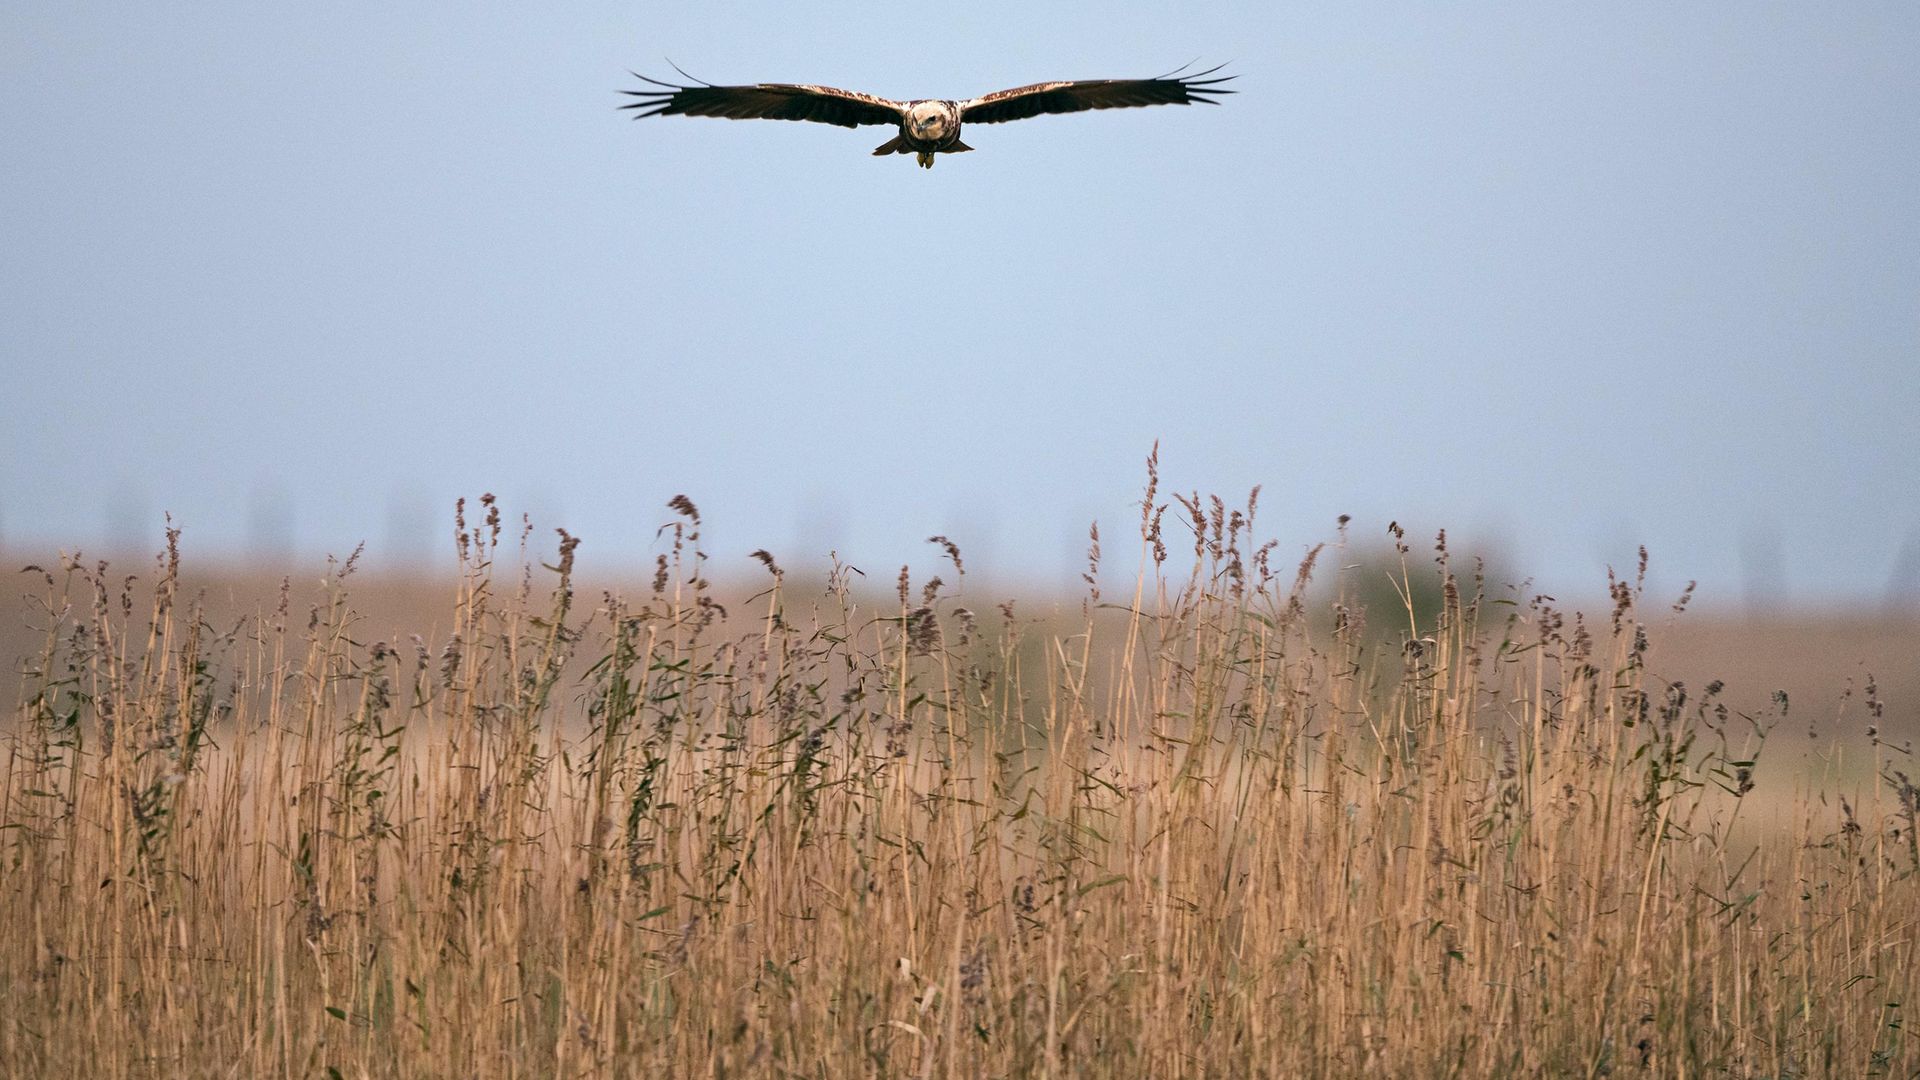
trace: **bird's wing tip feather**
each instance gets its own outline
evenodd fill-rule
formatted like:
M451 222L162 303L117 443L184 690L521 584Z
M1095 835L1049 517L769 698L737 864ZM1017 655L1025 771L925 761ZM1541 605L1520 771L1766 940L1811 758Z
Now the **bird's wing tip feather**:
M714 85L691 75L681 68L669 58L665 58L666 62L677 72L694 83L706 87L711 87Z

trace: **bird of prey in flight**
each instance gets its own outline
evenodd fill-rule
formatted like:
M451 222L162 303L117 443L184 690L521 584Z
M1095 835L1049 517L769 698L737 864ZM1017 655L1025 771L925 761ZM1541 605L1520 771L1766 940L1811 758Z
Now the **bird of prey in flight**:
M1199 102L1217 104L1214 96L1235 92L1218 86L1235 76L1217 76L1218 67L1184 76L1177 72L1157 78L1043 82L965 100L923 99L903 102L820 85L768 83L721 87L694 80L695 85L677 85L634 74L659 89L622 90L637 100L621 108L637 110L633 118L661 115L711 116L732 119L773 119L817 122L852 128L862 125L895 125L900 133L873 151L874 155L915 153L921 167L932 168L936 154L971 151L960 138L964 123L999 123L1037 116L1099 109Z

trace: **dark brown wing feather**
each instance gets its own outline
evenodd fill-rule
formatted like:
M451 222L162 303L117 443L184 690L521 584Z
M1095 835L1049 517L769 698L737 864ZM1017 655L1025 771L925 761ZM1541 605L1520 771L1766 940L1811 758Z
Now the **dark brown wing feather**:
M1045 114L1071 113L1089 110L1169 104L1216 103L1213 96L1235 92L1217 87L1235 76L1206 77L1221 69L1217 67L1186 76L1175 75L1146 79L1091 80L1046 82L997 92L962 103L962 120L967 123L998 123Z
M906 106L891 100L825 86L798 84L762 84L742 86L674 85L635 74L639 79L665 89L620 91L637 99L621 108L636 110L634 118L661 115L680 115L748 119L754 118L817 122L852 128L862 125L897 125Z

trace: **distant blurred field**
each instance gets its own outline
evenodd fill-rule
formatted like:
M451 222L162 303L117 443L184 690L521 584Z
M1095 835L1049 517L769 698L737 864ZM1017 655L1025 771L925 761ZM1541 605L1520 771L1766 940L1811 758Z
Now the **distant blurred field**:
M1730 614L1701 610L1653 613L1649 668L1659 675L1697 688L1721 679L1727 705L1756 715L1766 710L1776 689L1789 692L1798 731L1864 737L1866 722L1861 693L1870 674L1887 705L1882 730L1893 741L1920 740L1920 612L1856 611L1837 608ZM443 644L459 579L451 551L446 572L397 574L360 570L353 580L354 607L365 635L400 643L417 634L436 647ZM301 611L322 599L325 560L275 567L211 565L187 552L182 593L203 596L215 623L270 611L278 604L283 581L289 583L291 603ZM28 600L29 577L13 573L0 596L0 703L17 701L19 661L45 645L35 626L43 623ZM968 602L985 611L1011 600L1022 617L1044 625L1079 623L1081 598L1070 590L1036 595L1029 588L1001 593L970 587ZM743 555L733 559L732 574L717 570L714 593L730 611L764 586L750 576L759 567ZM609 590L635 596L647 586L643 577L598 574L585 556L578 574L581 594L592 597ZM1367 596L1376 607L1387 608L1393 599L1388 577L1398 571L1376 552L1359 575L1368 578ZM154 554L106 556L111 576L134 574L150 581L157 573ZM57 566L58 552L0 552L0 566L12 572L31 564ZM825 588L817 567L795 564L791 594ZM1571 598L1566 606L1600 616L1608 605L1602 581L1583 602ZM1375 630L1391 640L1396 629L1375 611ZM1404 613L1386 613L1404 625Z
M334 565L289 578L162 557L121 566L29 555L0 615L19 707L0 730L0 1058L10 1076L527 1076L1915 1076L1920 1050L1904 1019L1920 1000L1920 791L1911 754L1920 628L1912 620L1827 613L1730 620L1679 612L1629 572L1586 609L1485 583L1441 544L1361 555L1334 548L1287 567L1254 541L1252 510L1195 502L1179 538L1149 489L1125 589L1098 573L1053 597L976 596L958 549L935 537L925 564L887 582L839 568L810 582L757 552L758 580L712 581L693 504L676 499L654 576L595 584L564 535L524 562L492 521L462 521L455 570L444 579L383 578Z

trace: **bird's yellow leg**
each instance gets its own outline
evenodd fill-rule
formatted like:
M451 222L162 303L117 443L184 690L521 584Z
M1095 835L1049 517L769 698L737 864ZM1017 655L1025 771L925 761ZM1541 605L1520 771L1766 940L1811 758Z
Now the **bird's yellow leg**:
M918 161L922 168L931 169L933 166L935 153L922 151L917 153Z

